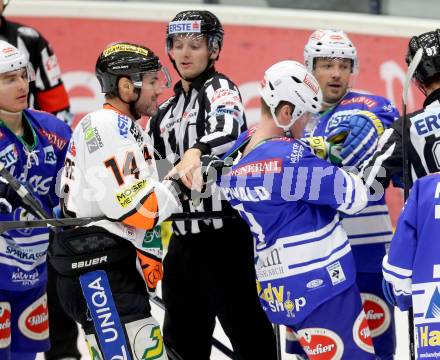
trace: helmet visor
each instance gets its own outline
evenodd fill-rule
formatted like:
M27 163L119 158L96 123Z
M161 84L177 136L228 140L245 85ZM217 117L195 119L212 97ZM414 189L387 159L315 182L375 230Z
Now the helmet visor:
M160 70L152 72L145 72L134 75L133 74L131 78L134 86L138 88L157 90L171 87L171 78L168 69L163 66Z

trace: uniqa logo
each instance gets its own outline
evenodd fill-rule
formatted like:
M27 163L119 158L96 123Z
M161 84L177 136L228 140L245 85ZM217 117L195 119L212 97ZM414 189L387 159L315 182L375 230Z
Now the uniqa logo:
M105 337L104 340L107 343L115 342L118 338L118 333L115 327L115 322L113 319L114 316L111 311L110 307L107 306L108 301L107 296L101 284L101 276L96 279L88 285L89 288L95 290L92 294L91 299L93 304L96 308L97 317L100 322L97 324L101 329Z

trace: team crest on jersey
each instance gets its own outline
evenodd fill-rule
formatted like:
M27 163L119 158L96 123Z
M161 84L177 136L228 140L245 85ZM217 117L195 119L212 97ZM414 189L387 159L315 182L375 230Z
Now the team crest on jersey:
M52 146L53 145L50 145L43 148L45 160L44 159L45 164L53 165L56 164L57 160L57 157Z
M306 352L308 359L315 360L341 359L344 352L344 345L339 335L329 329L321 328L305 328L298 331L299 341L304 351Z
M49 334L48 317L47 296L43 295L33 303L26 308L22 313L19 318L18 323L19 328L22 334L28 338L34 340L44 340L48 338Z
M2 349L6 348L10 345L11 341L11 321L10 323L11 315L11 311L10 304L7 302L0 302L0 349Z
M371 333L369 328L368 323L364 310L362 309L355 321L353 327L353 338L358 347L365 351L369 353L374 354L373 340L372 341Z
M361 293L362 303L363 301L363 306L366 316L371 333L372 338L379 336L385 332L389 327L391 320L391 316L389 308L383 300L377 296L373 294L369 293Z

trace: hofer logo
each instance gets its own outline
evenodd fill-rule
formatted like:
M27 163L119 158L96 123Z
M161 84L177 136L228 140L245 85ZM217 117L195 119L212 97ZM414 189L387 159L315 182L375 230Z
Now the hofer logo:
M26 308L22 313L19 318L18 323L19 328L22 334L28 338L34 340L43 340L47 339L49 335L48 316L47 299L46 295L43 295L33 303Z
M339 335L329 329L321 328L305 328L298 331L299 341L304 351L306 352L308 359L315 360L340 359L344 352L344 345Z
M10 321L11 315L11 311L10 304L7 302L0 302L0 350L9 346L11 342L11 325Z
M370 330L368 324L368 322L364 310L362 309L354 323L353 328L353 338L357 346L363 350L369 353L374 354L374 350L373 343Z
M391 321L391 317L389 308L383 300L375 295L370 293L361 293L362 302L368 324L373 338L382 334L388 329Z

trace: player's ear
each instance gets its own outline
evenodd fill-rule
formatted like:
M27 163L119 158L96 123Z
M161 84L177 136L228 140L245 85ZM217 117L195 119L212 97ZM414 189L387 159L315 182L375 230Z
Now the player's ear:
M280 123L283 124L288 124L290 121L292 117L293 107L289 104L285 103L283 104L282 104L278 111L278 115Z
M220 50L217 48L216 50L210 53L210 60L216 60L218 59Z
M121 77L118 82L118 88L121 99L125 101L131 101L132 96L133 92L134 86L132 82L129 78L125 77Z

